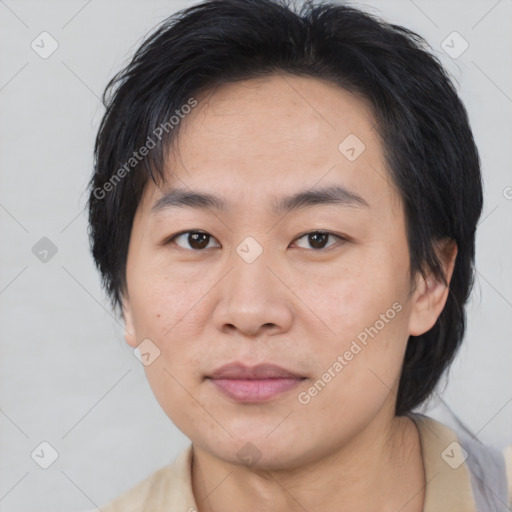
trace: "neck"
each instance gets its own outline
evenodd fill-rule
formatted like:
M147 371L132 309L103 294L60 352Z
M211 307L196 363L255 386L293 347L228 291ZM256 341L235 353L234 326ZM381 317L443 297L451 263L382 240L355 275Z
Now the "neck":
M192 467L192 481L198 512L232 512L256 508L263 511L283 512L333 510L376 512L396 511L405 512L417 512L423 509L425 478L418 431L413 421L407 417L377 418L347 444L334 450L327 456L312 460L299 467L268 470L255 467L246 467L226 462L195 446Z

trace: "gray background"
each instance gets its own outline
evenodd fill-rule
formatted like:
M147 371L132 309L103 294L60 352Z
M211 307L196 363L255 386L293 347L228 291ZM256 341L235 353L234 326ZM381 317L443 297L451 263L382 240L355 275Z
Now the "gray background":
M0 511L78 512L102 505L171 460L188 444L188 439L171 424L151 393L142 366L124 341L121 326L109 311L87 246L84 190L91 171L93 138L103 111L99 98L109 78L124 65L145 34L160 20L192 1L46 1L0 0L0 43L2 62L0 69L0 215L1 244L0 291ZM485 207L477 237L477 279L468 312L468 329L466 341L428 414L450 422L442 403L446 402L482 441L500 448L512 442L512 259L512 193L511 150L512 77L510 68L512 0L466 1L387 0L352 4L366 8L392 22L402 24L426 37L453 76L468 111L481 156L485 183ZM60 455L54 464L44 471L30 456L42 441L48 441ZM30 47L42 31L48 31L60 47L45 60ZM440 44L455 30L470 44L458 58L449 57ZM49 237L58 252L43 263L31 251L42 237ZM461 48L461 41L454 40L452 52Z

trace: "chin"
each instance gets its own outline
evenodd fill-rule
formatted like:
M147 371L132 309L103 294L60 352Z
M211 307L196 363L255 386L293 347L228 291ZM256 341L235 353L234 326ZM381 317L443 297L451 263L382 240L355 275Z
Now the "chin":
M312 454L317 452L313 446L305 448L302 441L288 437L286 440L269 437L268 432L272 431L268 428L264 434L257 434L247 428L246 431L251 433L242 437L226 438L214 441L210 438L192 442L216 458L230 464L266 471L287 470L299 467L308 461ZM297 446L303 447L306 451L298 451Z

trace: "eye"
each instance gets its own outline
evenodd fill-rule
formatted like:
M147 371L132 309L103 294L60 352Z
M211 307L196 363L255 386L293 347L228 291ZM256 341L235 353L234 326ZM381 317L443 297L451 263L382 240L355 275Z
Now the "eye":
M164 243L166 244L174 242L180 247L187 249L192 249L198 251L203 249L208 248L208 243L213 237L209 234L205 232L199 231L186 231L177 234L168 239ZM180 240L186 244L189 244L188 248L175 241Z
M334 237L342 241L346 241L346 238L340 236L333 233L320 231L312 231L314 232L307 233L296 239L296 240L300 240L306 238L307 242L316 250L323 250L335 244L328 245L326 248L326 243L329 237Z
M163 243L165 245L173 243L184 249L191 249L195 251L200 251L209 248L209 243L214 237L206 232L195 230L191 230L178 233L165 240ZM303 235L296 239L297 240L306 239L307 243L317 252L328 248L335 244L326 245L326 244L330 236L342 241L347 241L347 239L341 236L330 232L318 231L313 231ZM301 247L307 249L309 247Z

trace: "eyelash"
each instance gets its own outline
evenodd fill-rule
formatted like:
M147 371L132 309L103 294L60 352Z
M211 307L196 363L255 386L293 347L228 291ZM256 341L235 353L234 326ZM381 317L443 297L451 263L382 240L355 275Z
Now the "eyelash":
M203 234L209 236L210 238L214 238L213 236L206 232L199 230L186 230L175 234L167 238L163 241L162 245L167 245L173 243L175 239L183 235L194 234ZM348 242L349 238L344 236L333 233L328 231L314 230L315 231L310 231L296 237L293 241L299 240L304 237L308 235L315 234L325 235L334 237L338 239L342 242ZM324 252L336 246L336 244L333 244L325 248L315 249L310 249L298 248L305 250L311 250L315 252ZM202 252L206 250L206 248L201 249L184 249L186 250L190 250L194 252ZM183 247L177 246L183 249Z

